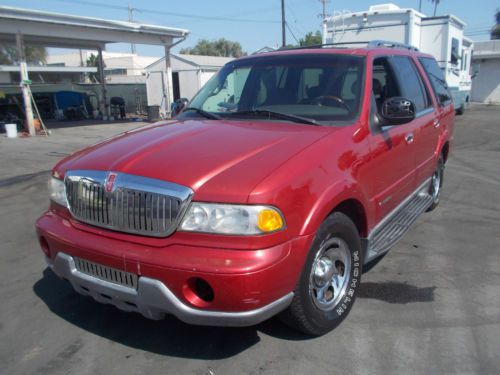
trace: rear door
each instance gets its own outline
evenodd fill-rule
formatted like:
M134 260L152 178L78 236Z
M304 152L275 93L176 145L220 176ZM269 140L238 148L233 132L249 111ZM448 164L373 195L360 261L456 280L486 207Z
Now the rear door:
M415 153L416 183L417 187L426 181L432 174L435 168L435 161L434 154L438 144L440 130L440 123L430 95L426 88L423 80L413 59L409 56L394 56L393 61L399 77L400 82L405 82L402 86L402 96L410 100L414 103L416 116L414 122L415 129L413 132L413 148Z
M453 129L455 112L452 101L452 97L442 71L435 59L431 57L419 57L418 59L431 87L429 89L433 92L436 102L436 123L442 135L447 131L449 135L453 134Z

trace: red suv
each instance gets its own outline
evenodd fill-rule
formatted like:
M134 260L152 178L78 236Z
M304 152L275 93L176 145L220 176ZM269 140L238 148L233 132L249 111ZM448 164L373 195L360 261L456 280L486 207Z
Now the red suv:
M362 272L372 267L403 235L420 214L437 206L452 138L454 110L446 83L435 59L406 46L376 42L360 48L305 48L250 56L228 63L209 81L175 120L153 124L118 136L69 156L54 167L50 183L50 208L36 223L40 243L50 268L62 278L68 280L77 292L127 311L134 311L156 320L169 313L191 324L230 326L252 325L279 314L288 324L308 334L323 335L343 320L352 307L360 284Z

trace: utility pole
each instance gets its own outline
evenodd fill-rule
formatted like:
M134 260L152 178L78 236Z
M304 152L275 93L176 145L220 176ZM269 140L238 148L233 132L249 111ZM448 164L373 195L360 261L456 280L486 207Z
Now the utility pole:
M136 9L132 7L130 3L128 5L128 21L130 22L134 22L133 17L133 13ZM134 54L136 53L136 48L135 44L132 43L131 46L131 53Z
M281 0L281 4L282 22L282 47L285 48L286 46L286 29L285 10L285 0Z
M421 12L422 0L419 0L419 6L418 11Z
M329 16L326 11L326 4L329 3L329 0L319 0L322 4L322 12L319 16L322 20L322 43L325 44L326 44L327 27L327 17Z
M24 45L22 36L19 31L16 35L16 43L19 57L20 71L20 85L23 97L25 116L26 122L30 136L35 136L36 134L34 123L34 119L29 85L31 82L29 79L26 60L25 61L25 56Z

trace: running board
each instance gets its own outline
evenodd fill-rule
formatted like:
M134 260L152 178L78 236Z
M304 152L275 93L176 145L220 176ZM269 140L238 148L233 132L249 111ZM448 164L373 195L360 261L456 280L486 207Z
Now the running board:
M406 201L391 214L388 219L382 222L380 226L375 228L368 238L368 249L365 263L370 261L386 252L398 242L406 232L410 229L412 225L418 218L432 204L433 198L428 193L428 184L426 183L423 188L421 187L418 192Z

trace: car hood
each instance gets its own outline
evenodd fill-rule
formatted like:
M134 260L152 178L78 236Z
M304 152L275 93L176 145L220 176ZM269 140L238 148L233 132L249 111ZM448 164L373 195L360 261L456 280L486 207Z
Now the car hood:
M61 162L56 168L62 174L69 170L102 170L120 172L168 181L187 186L194 190L196 199L224 202L245 202L253 187L294 155L335 129L331 128L281 122L255 121L250 122L238 121L189 120L154 124L125 133L76 153Z

